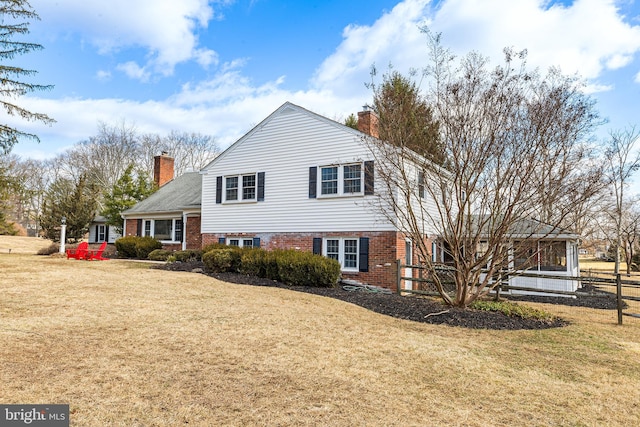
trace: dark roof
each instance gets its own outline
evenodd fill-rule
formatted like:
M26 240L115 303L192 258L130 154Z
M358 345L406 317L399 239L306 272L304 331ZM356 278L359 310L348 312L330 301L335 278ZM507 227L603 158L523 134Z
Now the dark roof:
M202 177L199 172L188 172L167 183L146 199L138 203L131 208L121 213L124 215L182 211L188 209L198 209L201 207Z

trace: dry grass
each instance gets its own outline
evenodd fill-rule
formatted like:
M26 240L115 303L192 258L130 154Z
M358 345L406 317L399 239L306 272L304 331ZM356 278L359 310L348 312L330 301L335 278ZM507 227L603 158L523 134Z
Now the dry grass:
M383 316L337 300L280 289L227 284L202 275L151 270L146 265L123 261L88 262L21 254L0 253L0 379L0 403L70 403L73 426L112 426L237 425L421 426L426 425L504 426L509 425L640 425L640 322L593 321L590 310L548 305L543 307L574 322L571 326L555 330L499 332L419 324Z
M54 242L45 239L32 237L14 236L0 236L0 253L5 254L9 253L13 254L20 253L24 254L27 253L35 254L40 249L50 246Z

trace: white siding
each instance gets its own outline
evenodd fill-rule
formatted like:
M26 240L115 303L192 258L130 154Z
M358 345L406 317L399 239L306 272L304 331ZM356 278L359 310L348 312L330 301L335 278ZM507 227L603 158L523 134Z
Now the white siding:
M393 226L372 206L375 202L375 196L323 198L309 198L309 167L369 160L371 156L363 145L358 133L293 106L287 106L272 116L233 146L205 169L203 180L202 215L202 233L266 232L379 231L394 230ZM264 202L216 204L216 176L265 172L265 198Z
M113 226L109 226L108 235L108 243L113 244L117 239L121 237L119 233L118 234ZM89 233L88 242L91 243L96 243L96 226L100 224L92 223L89 229ZM104 225L103 223L99 225Z

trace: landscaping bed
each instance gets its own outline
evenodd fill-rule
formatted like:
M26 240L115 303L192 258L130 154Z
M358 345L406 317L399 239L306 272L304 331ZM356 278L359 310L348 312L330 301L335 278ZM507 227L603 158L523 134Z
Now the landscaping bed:
M435 299L416 296L404 296L379 292L357 291L348 291L339 286L335 288L327 288L290 286L268 279L234 273L209 273L210 276L225 282L258 286L269 286L316 294L345 301L382 314L398 318L419 322L482 329L507 330L534 329L543 329L566 326L568 322L562 319L543 320L510 316L497 312L469 309L450 308ZM156 268L174 271L184 271L204 273L204 264L200 262L176 262L156 266ZM545 297L522 297L518 299L534 299L538 302L547 302L540 299ZM569 303L571 298L559 298Z

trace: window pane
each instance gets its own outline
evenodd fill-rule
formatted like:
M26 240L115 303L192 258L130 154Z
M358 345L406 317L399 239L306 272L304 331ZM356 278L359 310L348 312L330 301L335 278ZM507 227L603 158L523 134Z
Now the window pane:
M238 177L227 177L226 180L226 200L238 200Z
M100 241L104 241L105 239L105 233L106 235L105 228L107 228L103 225L99 225L98 228L98 233L97 240Z
M253 240L251 239L243 239L243 247L253 247Z
M321 194L337 194L338 190L338 167L327 167L325 168L321 168Z
M344 193L357 193L361 192L361 164L355 165L348 165L344 166Z
M256 189L256 175L246 175L242 177L242 187L243 191L242 200L248 200L255 199Z
M239 239L230 239L228 244L231 246L239 246Z
M339 240L335 239L331 239L326 241L326 255L327 257L332 259L339 260Z
M151 236L151 221L145 221L144 237L145 236Z
M358 241L355 239L345 239L344 244L345 259L344 264L344 268L357 268Z
M154 225L154 237L158 240L172 240L172 228L173 220L155 220Z
M562 242L540 242L540 270L547 271L566 271L566 244L563 240Z
M183 221L181 220L176 220L175 225L175 241L182 241L183 239L183 231L182 233L183 225Z
M537 242L528 242L514 242L514 266L516 270L525 270L530 269L537 270L538 262Z

